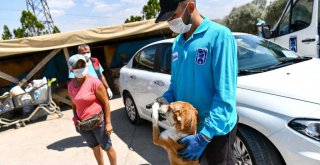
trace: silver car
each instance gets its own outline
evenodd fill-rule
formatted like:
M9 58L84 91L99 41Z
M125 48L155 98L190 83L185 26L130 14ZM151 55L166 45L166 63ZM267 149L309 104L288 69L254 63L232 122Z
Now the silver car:
M238 46L238 53L239 73L237 93L237 111L239 115L239 122L236 141L234 145L237 164L267 164L293 164L320 165L320 60L301 56L274 43L252 35L238 33L234 33ZM132 123L137 124L143 119L151 121L151 111L144 106L152 102L166 91L170 83L170 76L173 39L168 39L150 44L142 48L136 53L128 64L121 69L120 76L120 90L123 97L126 111L128 118ZM165 128L169 128L166 120L158 124Z

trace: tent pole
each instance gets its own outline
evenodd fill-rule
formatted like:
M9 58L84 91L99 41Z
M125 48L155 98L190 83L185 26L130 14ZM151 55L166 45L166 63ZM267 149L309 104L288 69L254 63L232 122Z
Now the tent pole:
M28 73L28 75L19 82L19 86L22 86L34 76L41 68L45 65L57 54L62 50L60 49L56 49L52 51L37 65Z
M12 76L0 71L0 78L2 78L6 80L17 84L18 82L19 84L19 80L16 78Z
M70 57L69 53L68 48L63 48L64 53L65 57L68 67L69 70L70 68L70 66L69 61L68 61Z

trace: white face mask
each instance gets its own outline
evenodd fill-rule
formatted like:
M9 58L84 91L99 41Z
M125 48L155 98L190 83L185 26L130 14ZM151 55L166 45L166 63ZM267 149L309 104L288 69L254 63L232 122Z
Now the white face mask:
M191 21L190 22L187 26L183 21L182 17L186 11L187 7L186 5L186 7L183 14L180 18L177 18L168 22L169 26L170 29L174 32L179 34L183 34L188 32L188 30L189 32L192 26ZM191 20L192 18L192 14L190 19Z
M88 72L88 67L84 67L86 68L78 69L73 70L73 72L76 78L82 78L86 76Z
M262 27L258 27L258 31L261 32L262 31Z
M84 55L87 61L91 58L91 53L85 53Z

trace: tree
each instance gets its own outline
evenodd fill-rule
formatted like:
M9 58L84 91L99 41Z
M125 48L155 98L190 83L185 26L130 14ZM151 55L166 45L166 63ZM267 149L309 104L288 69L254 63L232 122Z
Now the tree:
M13 30L13 32L15 36L15 38L21 38L28 37L28 36L25 31L25 29L19 27L19 28Z
M160 4L158 1L159 0L149 0L146 6L145 4L142 11L144 18L146 18L147 20L149 19L156 18L159 13L161 9Z
M161 9L160 5L158 1L159 0L149 0L147 4L143 6L142 12L143 16L129 16L131 17L127 19L126 18L125 23L132 22L140 21L144 19L149 19L156 18L159 13Z
M59 28L56 26L55 25L52 33L60 33L61 32Z
M47 30L46 32L44 25L31 13L33 12L23 10L22 13L22 15L20 19L21 25L22 26L18 28L13 30L14 34L15 34L15 38L20 38L34 36L41 36L39 35L47 34Z
M257 29L256 25L257 19L261 18L262 14L262 11L258 9L259 8L255 5L251 3L248 3L248 4L241 6L237 8L233 8L230 14L224 20L225 23L232 31L237 32L242 32L246 33L257 34Z
M288 1L289 0L275 0L271 5L267 6L265 14L264 19L268 25L270 25L272 27L276 24L282 13Z
M264 10L266 8L267 0L254 0L251 2L259 8L259 9Z
M134 22L143 20L142 19L142 17L140 16L131 16L130 18L125 20L125 23Z
M21 24L21 27L17 27L19 28L13 30L13 32L15 36L15 38L19 38L36 36L45 35L50 33L45 27L37 18L38 17L34 16L32 12L23 10L22 13L20 20ZM52 33L60 33L60 29L56 26L55 25Z
M3 31L2 38L3 40L7 40L12 39L13 36L9 29L7 25L4 25L3 27Z

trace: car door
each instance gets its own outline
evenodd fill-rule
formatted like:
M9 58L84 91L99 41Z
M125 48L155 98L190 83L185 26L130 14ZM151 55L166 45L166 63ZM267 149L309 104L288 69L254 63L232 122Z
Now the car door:
M274 33L275 35L274 42L278 43L283 46L302 55L307 56L314 57L318 57L317 49L318 33L318 5L318 1L312 0L296 0L286 8L286 10L279 23Z
M171 70L172 50L172 43L162 43L160 47L160 50L157 59L157 64L155 76L155 81L153 82L154 90L154 95L158 96L156 97L161 97L168 89L170 84L171 74ZM166 120L162 122L162 123L166 125L169 125L168 121Z
M143 49L135 55L133 63L133 68L129 77L131 80L130 86L131 86L132 95L138 109L142 112L141 117L146 118L150 118L151 112L151 111L146 109L146 105L154 101L156 97L153 91L154 90L155 72L155 64L156 58L158 53L159 45L153 45Z
M171 70L172 50L172 43L162 43L160 47L160 50L157 59L158 59L155 76L156 78L153 85L155 86L154 94L158 96L156 97L161 97L167 90L169 88L171 76Z

